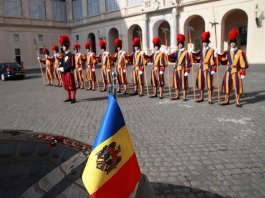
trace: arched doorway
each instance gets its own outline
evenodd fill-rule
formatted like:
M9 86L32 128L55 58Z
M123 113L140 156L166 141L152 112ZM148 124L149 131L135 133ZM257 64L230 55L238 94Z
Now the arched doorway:
M95 35L92 33L88 34L88 38L87 36L88 42L89 40L92 44L91 50L95 53L96 53L96 46Z
M221 35L222 43L222 50L227 50L228 48L229 39L228 35L230 30L233 28L237 28L239 32L239 36L237 41L238 43L238 45L241 49L246 50L247 42L248 21L248 17L246 13L242 10L238 9L235 9L230 11L225 14L222 20L222 37Z
M159 26L157 32L158 30L158 36L160 37L161 41L161 45L170 46L170 26L168 22L167 21L163 21Z
M116 52L116 48L114 44L115 39L119 37L119 34L117 29L116 28L112 28L109 32L108 36L109 40L109 42L107 44L107 48L108 48L110 53L114 53Z
M191 43L190 42L194 44L194 48L195 50L200 48L202 47L201 42L201 41L200 37L201 33L205 31L205 22L203 18L201 16L197 15L193 15L188 18L184 24L184 28L186 37L186 42L189 43Z
M142 30L140 26L138 25L132 25L128 30L128 52L132 52L133 50L132 42L134 37L139 37L141 40L141 44L142 42Z

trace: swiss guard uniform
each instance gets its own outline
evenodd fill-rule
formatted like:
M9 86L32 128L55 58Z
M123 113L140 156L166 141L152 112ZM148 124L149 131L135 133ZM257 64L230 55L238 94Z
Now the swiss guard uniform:
M209 104L212 104L212 100L213 80L213 76L216 71L215 50L211 48L208 46L210 42L209 37L210 39L210 32L203 32L201 35L201 39L204 46L203 49L196 51L198 52L193 53L193 60L194 60L200 63L200 65L198 71L196 83L197 87L200 92L200 99L195 102L201 102L204 100L203 96L204 90L207 84L208 92L208 100Z
M157 90L159 86L160 95L159 98L162 99L163 97L163 88L165 84L164 75L165 67L168 66L168 62L166 54L162 52L159 50L161 45L160 43L160 39L159 37L155 37L153 40L153 43L156 50L151 56L144 56L147 57L153 63L153 67L151 73L151 83L153 87L153 95L149 97L153 98L156 97L157 97Z
M175 62L176 64L174 68L173 75L173 87L175 88L176 92L176 96L171 99L174 100L179 99L179 94L181 87L183 91L183 100L186 101L186 93L188 86L188 74L190 71L189 69L191 66L189 55L188 51L184 49L185 36L182 34L178 34L177 39L178 44L179 48L176 52L171 53L168 57L171 62Z
M140 39L137 37L136 36L133 40L132 44L134 48L134 52L128 57L131 59L132 59L133 66L132 67L132 75L134 88L134 92L133 95L139 94L138 93L138 84L140 87L140 91L139 96L143 96L143 89L145 81L144 80L144 65L146 65L147 61L145 60L143 56L143 52L141 52Z
M63 57L62 54L59 53L59 49L58 45L53 45L52 48L53 52L54 50L54 55L52 59L53 60L54 72L57 82L57 86L61 87L62 85L61 72L60 74L59 68L62 57Z
M95 52L94 54L91 50L91 45L93 44L89 42L85 42L85 47L87 51L86 57L84 57L84 60L86 60L86 76L89 83L88 91L89 90L95 90L95 83L97 82L96 71L96 64L97 62Z
M229 37L231 49L228 51L223 52L222 54L218 55L218 57L222 64L227 64L226 72L225 73L223 78L222 89L222 90L225 94L225 99L224 103L221 104L224 105L228 105L229 103L229 96L232 90L232 88L234 88L236 97L236 105L237 107L241 107L240 102L240 97L243 92L243 87L242 78L243 80L246 74L246 70L249 66L245 52L237 48L237 39L236 39L239 34L237 29L233 28L229 33Z
M82 54L80 52L80 48L81 48L80 44L76 43L73 46L74 51L75 49L75 69L74 73L75 81L78 89L79 85L80 82L81 86L81 89L84 89L85 84L84 81L84 77L82 65Z
M63 102L67 102L76 103L76 97L75 99L76 93L76 86L74 78L73 72L75 68L75 62L74 64L75 59L75 55L71 53L69 49L70 45L70 40L68 36L66 35L61 35L59 39L59 42L63 48L64 52L64 55L60 66L59 69L61 71L62 79L64 87L68 94L68 98Z
M118 52L116 53L115 54L112 59L113 59L114 62L116 62L115 68L117 73L117 79L118 87L117 92L120 93L121 91L121 85L124 85L124 92L122 93L126 94L127 90L127 86L128 82L126 71L127 71L127 65L126 54L127 54L126 52L122 50L122 40L118 38L114 41L114 45L116 46Z
M108 51L106 51L106 42L104 40L100 40L99 43L100 48L102 49L102 53L99 56L99 60L98 62L102 64L101 73L102 81L103 85L103 89L100 91L106 91L106 85L111 85L111 68L112 62L110 58L110 55Z
M45 64L46 66L46 77L48 81L48 85L51 86L53 86L53 64L52 59L48 57L49 55L49 50L46 48L45 47L42 51L43 54L45 54L45 58L41 59L40 60L38 56L38 58L40 61L41 62Z

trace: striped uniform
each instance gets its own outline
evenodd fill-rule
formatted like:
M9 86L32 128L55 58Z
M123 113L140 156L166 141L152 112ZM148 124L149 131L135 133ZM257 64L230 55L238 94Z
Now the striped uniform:
M165 83L164 76L165 67L168 66L168 61L167 57L164 52L158 51L151 55L151 60L153 64L153 67L151 73L151 83L153 87L159 87L157 86L164 87Z
M118 84L126 84L124 85L128 84L127 73L126 75L127 67L127 63L128 61L126 59L126 52L121 50L119 52L114 55L114 59L117 61L117 65L115 69L116 69L117 73L117 78Z
M96 57L95 53L91 52L88 52L86 58L87 63L86 64L86 76L88 81L92 81L96 82L96 65L95 67L97 60L96 62Z
M212 90L213 86L213 75L211 75L211 71L216 67L216 62L214 56L214 51L212 48L208 47L206 49L204 48L201 50L199 50L195 53L193 53L193 60L200 62L200 67L199 65L198 72L196 82L197 88L202 91L204 90L206 85L207 85L208 90Z
M141 54L141 51L139 50L137 51L136 51L132 54L133 62L133 68L132 72L133 80L133 84L136 85L138 84L143 86L144 84L144 64L145 66L147 62L146 61Z
M44 63L46 66L46 76L48 80L48 81L52 81L54 77L53 74L53 63L52 58L44 58L39 60L41 61L40 62Z
M112 61L110 60L110 56L109 52L106 51L101 54L100 54L99 58L99 62L101 62L102 63L101 74L103 84L111 84L111 69Z
M243 93L243 86L241 78L241 72L249 67L249 65L245 54L246 53L239 49L235 50L236 51L231 50L223 53L224 54L219 55L219 60L223 63L227 64L226 72L225 73L223 79L222 87L222 91L226 94L230 94L233 88L234 88L236 94L240 94L239 95Z
M180 89L180 86L181 88L186 90L188 86L188 79L187 75L185 78L184 75L185 71L187 71L191 65L191 64L189 56L186 49L185 51L184 48L182 50L178 50L169 55L168 56L170 61L175 62L176 64L174 68L173 75L173 87L176 89ZM182 85L182 81L184 77L184 84L185 85Z

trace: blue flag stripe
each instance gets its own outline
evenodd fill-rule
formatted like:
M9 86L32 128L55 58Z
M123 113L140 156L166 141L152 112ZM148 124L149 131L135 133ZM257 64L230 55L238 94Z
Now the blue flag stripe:
M122 128L125 124L125 122L120 109L115 99L112 95L109 95L108 98L108 106L102 122L94 142L92 150L95 148L104 141L112 136Z

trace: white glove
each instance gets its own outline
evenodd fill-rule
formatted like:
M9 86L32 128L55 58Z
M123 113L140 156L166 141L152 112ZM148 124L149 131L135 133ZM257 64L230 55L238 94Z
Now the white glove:
M219 49L216 48L214 51L214 57L216 57L219 52Z
M126 70L123 70L123 73L126 73Z
M241 79L244 79L245 77L245 75L241 75Z
M37 57L38 61L40 61L40 57L39 56Z
M49 55L45 54L45 58L48 58L48 56Z
M124 56L126 53L124 50L121 55Z
M211 73L209 74L214 75L215 73L215 71L211 71Z
M162 71L159 72L161 76L163 74L165 73Z
M188 51L189 55L190 54L193 52L193 48L190 48Z
M141 55L144 55L145 54L142 50L141 53Z
M82 71L82 68L78 68L78 71Z
M188 76L188 72L185 72L184 75L186 78Z
M166 50L165 53L167 56L169 54L169 50Z
M142 75L143 73L143 71L139 71L139 75Z
M96 70L93 68L92 71L93 72Z
M106 56L109 55L109 52L104 52L104 53Z
M64 72L64 68L62 67L59 68L61 72Z

